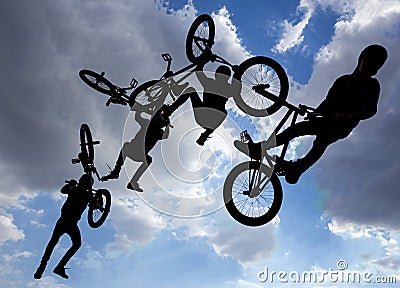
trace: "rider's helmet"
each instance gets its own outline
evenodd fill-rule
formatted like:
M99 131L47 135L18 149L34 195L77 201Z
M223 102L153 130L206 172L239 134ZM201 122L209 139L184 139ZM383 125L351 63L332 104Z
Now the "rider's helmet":
M94 181L93 177L88 174L83 174L80 178L78 182L80 187L81 187L86 190L90 189L94 182Z
M358 64L360 64L362 59L365 57L365 60L367 64L368 68L371 72L371 75L375 75L377 72L383 65L387 59L388 55L388 53L386 49L382 46L378 44L374 44L368 46L362 50L358 59Z
M231 76L231 70L228 66L224 65L220 65L216 70L215 72L218 74L222 74L228 76L228 77Z
M215 74L215 80L218 82L228 82L229 78L231 75L231 70L228 66L224 65L221 65L216 69Z

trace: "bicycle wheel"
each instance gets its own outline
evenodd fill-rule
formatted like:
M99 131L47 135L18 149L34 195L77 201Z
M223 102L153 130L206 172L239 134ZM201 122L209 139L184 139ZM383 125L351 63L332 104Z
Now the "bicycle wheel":
M89 226L93 228L97 228L101 226L105 221L110 211L111 203L111 195L109 191L105 189L99 189L95 194L91 200L89 204L88 217L88 222Z
M235 220L244 225L249 226L260 226L265 224L272 220L277 214L281 206L283 197L282 188L278 177L274 174L270 168L265 165L255 161L248 161L240 164L233 168L225 180L223 194L225 205L229 213ZM254 179L255 183L258 175L262 180L259 185L249 185Z
M241 110L250 115L258 117L264 117L272 114L281 108L282 104L271 100L262 95L255 92L253 88L257 85L265 85L267 93L269 93L277 97L282 101L286 100L288 93L289 85L287 75L285 71L279 63L272 59L264 56L256 56L246 60L240 64L235 72L233 78L242 82L242 89L240 94L234 95L234 100Z
M208 14L203 14L198 16L190 26L186 40L186 54L189 61L195 64L199 63L204 62L207 56L211 56L211 49L214 43L215 31L215 25L213 19Z
M112 95L112 91L114 86L111 82L101 75L93 71L84 69L79 72L79 74L80 78L88 85L92 88L100 92L108 95Z
M81 124L80 131L80 142L81 152L83 157L88 164L92 164L94 160L94 151L92 135L89 126L86 124Z
M144 109L153 111L153 110L161 107L164 103L169 91L169 89L165 82L161 80L152 80L142 84L138 87L131 93L129 102L131 107L135 110L140 109ZM137 105L135 108L135 103Z

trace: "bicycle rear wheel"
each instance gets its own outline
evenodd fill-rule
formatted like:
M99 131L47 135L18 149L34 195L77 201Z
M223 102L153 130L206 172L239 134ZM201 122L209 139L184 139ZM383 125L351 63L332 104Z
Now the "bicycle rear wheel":
M110 211L111 203L111 194L108 190L104 189L99 189L95 194L91 200L89 204L88 217L88 222L89 226L93 228L97 228L101 226L105 221Z
M254 91L255 86L260 85L264 85L266 87L266 92L278 97L282 101L286 100L288 93L289 85L287 75L285 71L279 63L272 59L264 56L256 56L248 59L241 63L235 72L233 77L242 82L242 88L241 92L234 96L235 103L247 114L258 117L264 117L272 114L281 108L282 104L271 100L260 94Z
M104 94L111 95L113 90L114 85L108 80L103 76L93 71L84 69L79 72L79 74L80 78L88 85L92 88Z
M256 161L250 161L241 163L232 169L225 180L223 194L224 201L228 212L235 220L244 225L249 226L261 226L271 221L277 214L281 206L283 197L282 188L278 177L272 171L269 167ZM256 180L259 175L263 181L258 185L252 185L251 183ZM253 196L254 189L259 189Z
M80 131L80 145L81 151L84 161L88 164L93 164L94 158L94 151L92 135L89 126L86 124L81 124Z
M215 25L213 20L210 16L206 14L202 14L196 18L190 27L188 33L186 40L186 55L190 62L197 64L204 62L207 58L211 56L211 49L214 43L215 31Z

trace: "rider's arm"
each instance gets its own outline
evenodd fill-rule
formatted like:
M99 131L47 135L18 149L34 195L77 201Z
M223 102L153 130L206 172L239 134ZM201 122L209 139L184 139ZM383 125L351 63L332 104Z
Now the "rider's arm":
M208 87L208 81L212 78L207 77L206 75L203 71L204 65L198 65L195 70L196 72L196 76L203 87Z
M336 103L335 99L337 94L340 93L340 87L344 86L343 85L342 82L343 77L339 77L339 78L335 80L335 81L329 90L327 95L326 97L320 104L316 109L316 112L326 116L334 116L335 114L335 107Z
M358 111L354 113L354 117L357 119L362 120L368 119L375 115L377 112L377 108L380 91L380 86L378 80L374 79L372 79L371 87L369 87L368 91L365 96L367 100L365 105Z
M141 127L145 127L143 126L148 125L149 121L149 120L143 117L142 118L141 111L136 111L135 114L135 120Z
M339 113L335 115L335 119L359 120L363 120L373 117L377 112L377 108L380 90L380 86L378 80L374 79L371 79L371 82L367 84L369 86L364 89L363 97L358 101L362 101L363 106L357 111L353 111L352 113L342 114Z
M61 188L60 193L65 194L69 194L74 187L76 187L76 181L71 180L69 183L67 183Z

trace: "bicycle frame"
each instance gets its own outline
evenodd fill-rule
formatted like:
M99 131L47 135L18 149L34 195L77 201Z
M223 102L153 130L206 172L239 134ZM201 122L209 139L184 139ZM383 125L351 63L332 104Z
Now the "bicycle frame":
M310 111L315 112L314 108L301 104L297 107L269 93L265 90L263 86L258 86L253 88L256 92L270 99L270 100L278 102L284 106L288 108L288 110L267 140L267 142L271 141L273 136L279 133L283 126L289 119L291 115L293 115L289 127L293 126L296 122L298 115L303 116L310 112ZM249 171L249 189L250 187L249 196L251 198L256 197L265 188L269 181L264 181L272 175L267 175L261 178L260 173L257 174L257 178L255 181L255 170L251 176ZM259 161L260 166L265 158L270 167L274 167L274 171L279 171L281 167L280 166L283 161L287 151L289 145L289 141L284 144L280 156L276 157L276 158L267 154L266 151L261 151L262 155L258 161ZM241 136L242 138L246 136ZM260 184L266 182L262 185ZM275 165L272 163L275 162ZM270 172L275 173L277 172Z
M167 91L163 96L157 97L156 101L150 101L151 104L149 106L148 104L144 105L137 103L138 107L140 107L140 110L152 114L155 107L161 107L165 100L169 94L174 102L177 96L180 95L182 91L178 92L174 91L174 86L178 85L186 79L190 77L195 72L198 65L202 65L211 62L218 62L226 64L232 67L236 67L230 63L218 55L212 54L210 49L210 57L201 64L196 64L192 63L182 68L175 72L171 70L172 57L167 53L162 54L163 60L167 62L166 72L160 77L159 81L165 83L165 91ZM186 74L179 79L175 81L174 77L184 73L185 72L191 70ZM134 91L131 93L135 93L135 89Z

